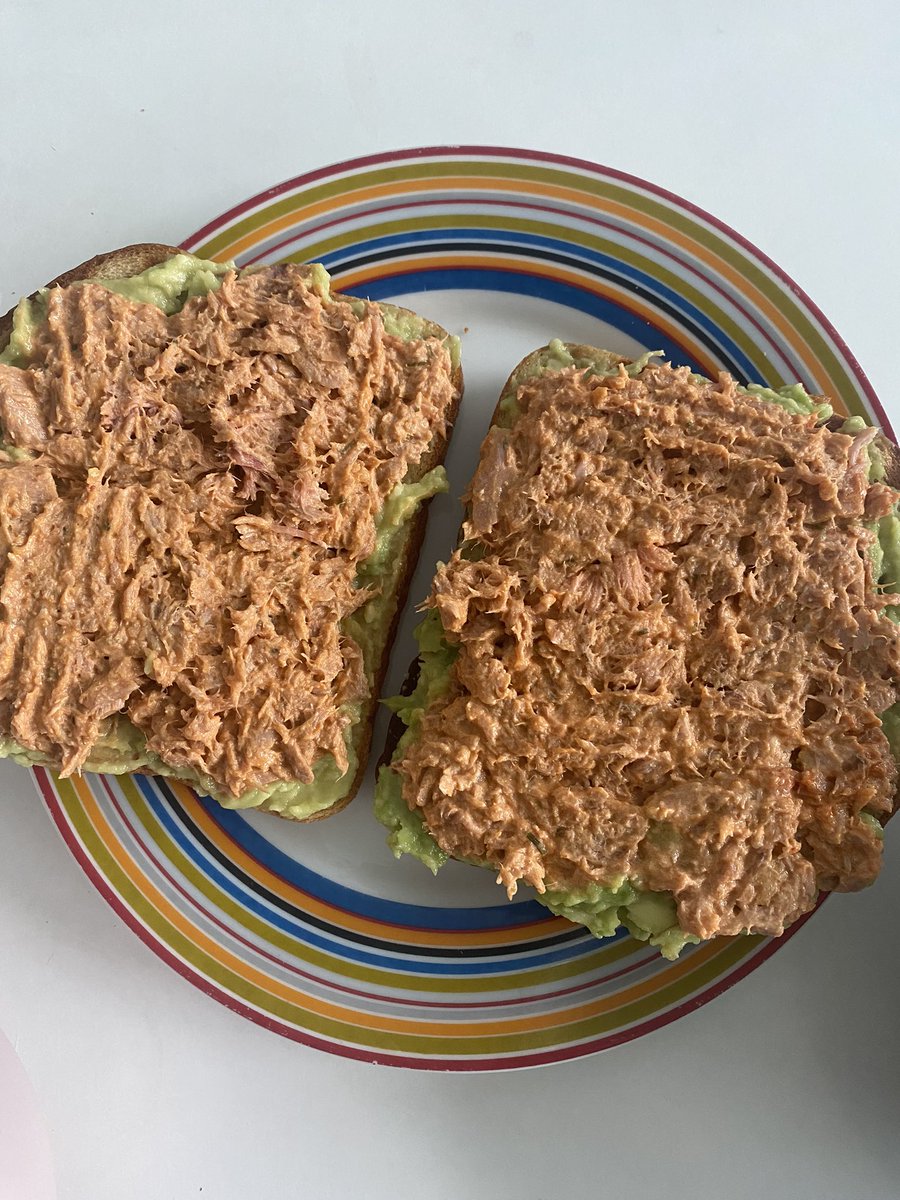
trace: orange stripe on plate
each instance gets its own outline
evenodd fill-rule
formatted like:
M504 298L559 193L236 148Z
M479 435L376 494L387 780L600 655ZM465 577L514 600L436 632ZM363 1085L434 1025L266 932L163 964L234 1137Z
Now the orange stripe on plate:
M368 918L363 918L321 900L285 880L250 855L215 822L187 787L170 780L169 784L177 798L204 835L240 869L271 892L301 909L335 923L335 911L340 913L339 923L341 927L385 940L429 946L459 946L462 940L467 945L477 946L506 945L511 942L532 940L540 932L540 937L551 936L569 929L570 923L561 918L534 921L517 928L479 931L435 931L407 926L396 926ZM395 929L400 932L396 937L392 934Z

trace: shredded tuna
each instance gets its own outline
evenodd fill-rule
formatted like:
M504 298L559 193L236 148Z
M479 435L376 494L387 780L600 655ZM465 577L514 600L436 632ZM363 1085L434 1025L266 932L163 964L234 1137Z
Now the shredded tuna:
M174 318L93 285L54 289L28 370L0 366L0 418L4 443L32 453L31 461L0 460L0 726L25 748L45 753L68 774L81 768L111 719L122 713L145 734L147 747L176 770L198 772L234 796L284 780L310 781L317 761L327 752L345 769L346 705L367 693L360 650L339 624L371 594L354 586L358 566L374 548L378 515L388 495L443 432L454 396L448 352L436 338L407 343L386 334L376 304L357 317L346 302L324 304L300 267L282 266L225 278L219 291L189 301Z
M541 890L617 884L624 876L644 888L674 894L681 928L702 938L748 930L775 934L814 905L819 888L851 890L872 882L880 867L881 843L860 812L889 813L897 774L878 715L898 698L900 632L881 610L898 597L879 594L872 577L868 520L897 503L897 492L867 480L866 434L854 439L738 391L730 377L699 383L685 370L654 363L632 379L624 372L601 383L570 369L529 383L519 391L520 415L511 429L492 428L473 483L463 543L434 583L431 601L458 653L449 691L427 710L419 734L398 762L405 796L445 853L494 865L511 895L521 879Z

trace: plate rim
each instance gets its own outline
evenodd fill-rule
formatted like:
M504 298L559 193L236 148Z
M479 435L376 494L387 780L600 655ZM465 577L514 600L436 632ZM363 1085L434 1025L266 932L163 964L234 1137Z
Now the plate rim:
M430 1056L426 1053L399 1053L332 1040L254 1008L178 955L154 930L148 928L109 882L64 817L64 809L56 794L46 794L35 771L31 773L55 826L91 884L142 942L187 981L233 1012L292 1041L347 1058L379 1065L412 1069L470 1073L521 1070L587 1057L643 1037L706 1005L764 963L804 925L828 897L821 896L815 906L779 938L767 940L694 995L628 1028L608 1031L589 1040L518 1053L483 1054L476 1058ZM331 176L349 176L368 167L430 158L447 161L464 156L525 161L571 168L654 195L721 233L778 280L817 323L843 357L849 373L884 432L895 441L892 426L877 395L855 355L822 310L794 280L760 248L721 219L673 191L638 176L586 159L547 151L506 146L450 143L385 151L341 160L286 179L221 212L179 244L188 251L233 220L287 193L299 190Z

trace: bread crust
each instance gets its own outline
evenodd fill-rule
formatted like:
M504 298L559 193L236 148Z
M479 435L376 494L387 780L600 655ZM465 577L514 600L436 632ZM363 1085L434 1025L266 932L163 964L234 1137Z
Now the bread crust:
M406 602L410 585L426 530L429 500L423 502L412 519L401 555L401 567L394 595L394 607L380 660L375 669L371 695L355 728L354 745L359 765L348 793L330 807L304 818L289 817L285 814L274 814L306 824L333 815L348 805L357 793L366 771L376 711L398 623ZM63 286L93 278L118 279L136 275L184 251L177 247L162 243L140 243L97 255L51 280L47 287ZM444 461L457 415L463 389L462 367L456 366L452 374L455 396L443 434L434 438L426 454L408 475L407 482L416 482ZM441 326L403 308L382 303L381 308L389 308L401 315L415 316L424 326L429 337L446 338L449 334ZM13 329L14 308L0 318L0 351L6 346ZM339 300L343 298L342 292L334 291L331 296ZM39 293L32 293L31 300Z

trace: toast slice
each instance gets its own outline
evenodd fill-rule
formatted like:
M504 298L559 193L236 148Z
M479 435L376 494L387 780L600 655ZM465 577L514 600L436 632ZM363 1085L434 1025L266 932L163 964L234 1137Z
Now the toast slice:
M884 480L894 468L885 440L858 418L835 418L827 402L800 389L741 388L724 375L715 384L646 356L636 362L590 347L554 342L523 359L503 388L469 496L459 547L436 578L418 637L420 652L394 709L376 788L376 812L396 856L410 852L435 872L449 856L495 870L511 895L520 881L530 882L544 905L604 938L623 926L673 959L686 944L740 932L778 933L815 903L819 890L854 890L873 881L881 863L881 827L892 811L900 746L900 524L897 493Z
M100 255L65 273L0 319L0 409L9 419L2 430L4 479L11 480L16 469L36 472L48 456L42 445L30 444L12 399L13 385L42 371L42 333L55 288L78 288L85 282L100 283L117 319L149 302L174 321L189 302L202 316L205 293L247 282L259 291L269 270L291 276L285 288L321 315L325 332L342 324L347 338L375 315L384 330L373 342L373 353L389 355L396 420L419 423L406 442L412 450L403 472L374 514L376 537L374 553L352 559L359 571L352 586L366 589L369 600L344 615L329 635L362 659L362 684L341 712L343 744L335 754L324 753L312 763L312 780L301 762L295 778L256 765L255 785L239 792L228 786L228 777L186 760L185 755L166 756L165 744L125 714L125 706L105 714L91 751L72 754L72 746L56 745L44 734L25 743L16 734L15 718L21 707L8 668L0 691L0 753L25 764L39 763L65 770L143 771L180 777L231 807L256 807L299 821L318 820L343 808L354 797L365 770L375 712L395 630L423 538L430 495L447 487L442 467L463 387L457 344L439 325L390 304L372 305L331 290L327 273L319 267L254 268L237 276L226 265L201 262L166 244L146 243ZM265 478L252 458L241 460L256 492L243 498L241 516L252 534ZM290 530L301 557L307 544L303 512L292 512ZM327 403L324 383L315 384L290 367L300 389ZM373 467L370 478L396 475L400 459L383 453L388 465ZM314 360L303 369L313 378L328 371ZM164 349L167 335L158 318L150 322ZM433 384L441 403L428 405L427 388ZM375 369L363 359L355 369L360 376ZM280 293L271 303L284 318L283 297ZM157 682L147 676L138 682L137 693ZM11 626L0 622L0 644ZM124 295L124 305L108 296L111 291ZM217 435L229 447L227 427ZM75 485L68 477L63 488L71 493ZM345 540L355 540L349 520ZM241 465L228 467L241 478Z

